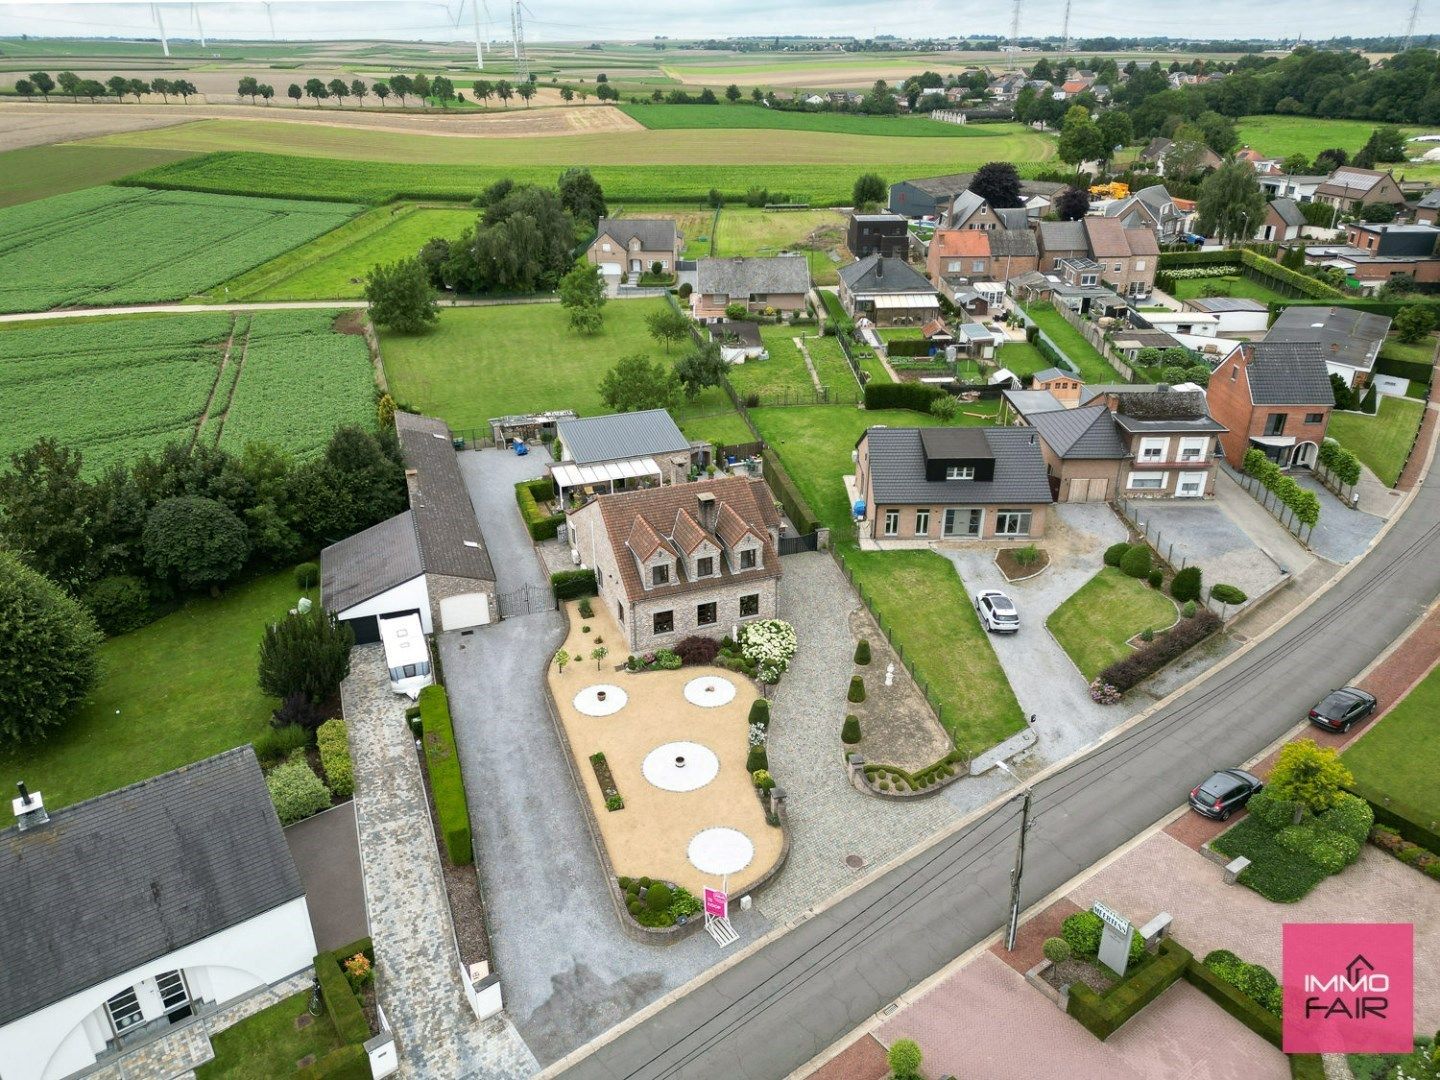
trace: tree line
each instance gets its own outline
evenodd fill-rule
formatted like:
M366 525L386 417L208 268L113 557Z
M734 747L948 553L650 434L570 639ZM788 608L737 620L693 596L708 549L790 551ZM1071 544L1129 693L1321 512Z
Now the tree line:
M30 99L38 95L48 102L52 93L58 91L78 101L83 95L93 102L110 95L120 100L133 95L138 103L144 94L159 94L168 103L170 95L178 96L188 103L188 97L198 95L197 87L190 80L158 78L147 80L116 75L103 82L95 79L82 78L72 71L61 71L54 78L46 71L38 71L16 81L15 92ZM275 91L267 87L272 97Z

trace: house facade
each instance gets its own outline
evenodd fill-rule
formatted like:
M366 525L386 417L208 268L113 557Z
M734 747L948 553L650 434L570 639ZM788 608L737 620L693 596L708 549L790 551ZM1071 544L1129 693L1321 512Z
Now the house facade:
M738 624L777 616L780 569L778 546L781 521L772 493L763 481L746 477L723 478L598 497L567 516L572 548L580 563L596 571L599 599L617 619L632 652L643 652L671 646L689 635L724 637Z
M1400 208L1405 205L1405 196L1391 172L1346 166L1334 170L1315 190L1314 201L1337 207L1342 211L1349 211L1359 207L1382 203Z
M812 286L807 258L802 254L771 257L710 258L698 260L696 285L691 297L691 313L694 318L707 323L725 320L728 305L741 304L751 313L773 312L783 317L803 313L806 309L806 296Z
M850 216L847 229L847 247L856 258L862 258L875 253L890 258L904 258L909 254L909 220L898 214L863 214L855 213Z
M655 264L659 263L664 274L674 273L679 256L681 239L673 219L615 218L600 218L597 227L597 235L586 250L586 259L609 275L649 273Z
M1300 239L1306 220L1298 205L1293 199L1284 197L1274 199L1267 204L1265 218L1253 237L1258 240L1283 244Z
M858 528L862 543L871 542L877 547L921 547L943 540L1012 540L1043 536L1051 497L1043 458L1033 433L1018 427L970 428L947 427L927 429L872 427L862 435L856 446L856 488L866 513Z
M0 942L0 1069L7 1080L54 1080L109 1064L121 1075L143 1075L126 1071L125 1054L187 1026L200 1038L273 1001L272 985L294 994L307 982L316 947L304 892L252 748L245 746L47 814L39 792L15 800L17 819L0 846L0 899L6 912Z
M962 304L961 295L972 289L974 283L981 281L1005 282L1038 269L1039 256L1035 233L1029 229L999 229L995 230L941 230L936 232L927 251L927 273L933 285L953 303Z
M1088 215L1083 221L1089 257L1100 264L1100 280L1123 296L1142 298L1152 293L1159 259L1159 248L1154 234L1149 227L1126 227L1118 220Z
M845 312L855 319L866 318L877 326L925 325L940 316L939 299L931 283L904 261L872 255L840 269L838 295Z
M1180 208L1164 186L1156 184L1139 190L1128 197L1111 203L1104 208L1104 217L1120 221L1126 228L1147 227L1154 233L1159 243L1166 244L1175 242L1188 227L1190 214Z
M1226 459L1233 468L1241 469L1246 451L1255 446L1283 468L1314 466L1335 401L1322 349L1318 342L1272 342L1267 340L1241 346L1224 359L1212 374L1205 392L1211 415L1227 429L1220 437Z

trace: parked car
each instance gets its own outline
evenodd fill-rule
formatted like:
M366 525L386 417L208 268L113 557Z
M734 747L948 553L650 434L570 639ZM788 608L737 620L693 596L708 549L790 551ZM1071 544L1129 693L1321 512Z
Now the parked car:
M987 631L994 633L1016 633L1020 626L1018 611L1008 596L999 590L981 590L975 594L975 606L981 622Z
M1348 732L1355 723L1372 715L1378 706L1378 700L1373 694L1355 687L1345 687L1332 691L1309 711L1308 718L1314 724L1327 730Z
M1256 776L1238 768L1217 771L1190 792L1189 802L1192 809L1207 817L1223 821L1229 819L1233 812L1243 807L1253 795L1263 789L1264 783Z

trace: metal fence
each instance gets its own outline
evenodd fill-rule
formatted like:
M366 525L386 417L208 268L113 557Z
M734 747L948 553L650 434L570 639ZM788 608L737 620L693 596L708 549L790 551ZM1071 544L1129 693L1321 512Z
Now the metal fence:
M1183 552L1179 556L1179 562L1175 561L1174 540L1166 541L1162 530L1150 526L1141 518L1138 511L1130 500L1118 499L1117 504L1125 518L1155 552L1158 557L1177 572L1187 566L1188 562Z

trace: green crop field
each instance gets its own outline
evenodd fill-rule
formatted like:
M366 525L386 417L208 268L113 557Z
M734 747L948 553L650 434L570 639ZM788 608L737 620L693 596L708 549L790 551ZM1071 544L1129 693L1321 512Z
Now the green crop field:
M861 114L785 111L747 104L706 106L702 105L641 104L620 106L622 110L647 128L658 130L690 129L776 129L890 137L984 138L1014 133L1028 133L1021 124L985 125L961 125L945 123L924 117L874 117Z
M373 266L414 256L430 238L454 239L477 220L476 209L405 206L375 208L300 248L295 249L212 291L213 299L298 300L360 298L364 292L364 277Z
M8 269L0 288L0 311L38 311L60 306L117 304L183 299L306 242L346 221L359 207L340 204L209 196L183 192L159 192L136 188L96 187L0 210L0 256Z
M220 313L59 320L36 324L15 324L0 330L0 395L7 403L6 423L0 429L0 455L8 454L48 435L83 452L89 472L177 442L200 439L238 450L248 441L263 441L299 455L314 452L343 423L368 423L373 415L374 379L368 348L361 336L331 332L334 311L308 310L234 316Z
M191 152L137 147L110 147L67 145L49 145L24 148L0 153L0 207L10 206L109 182L139 171L190 157Z

